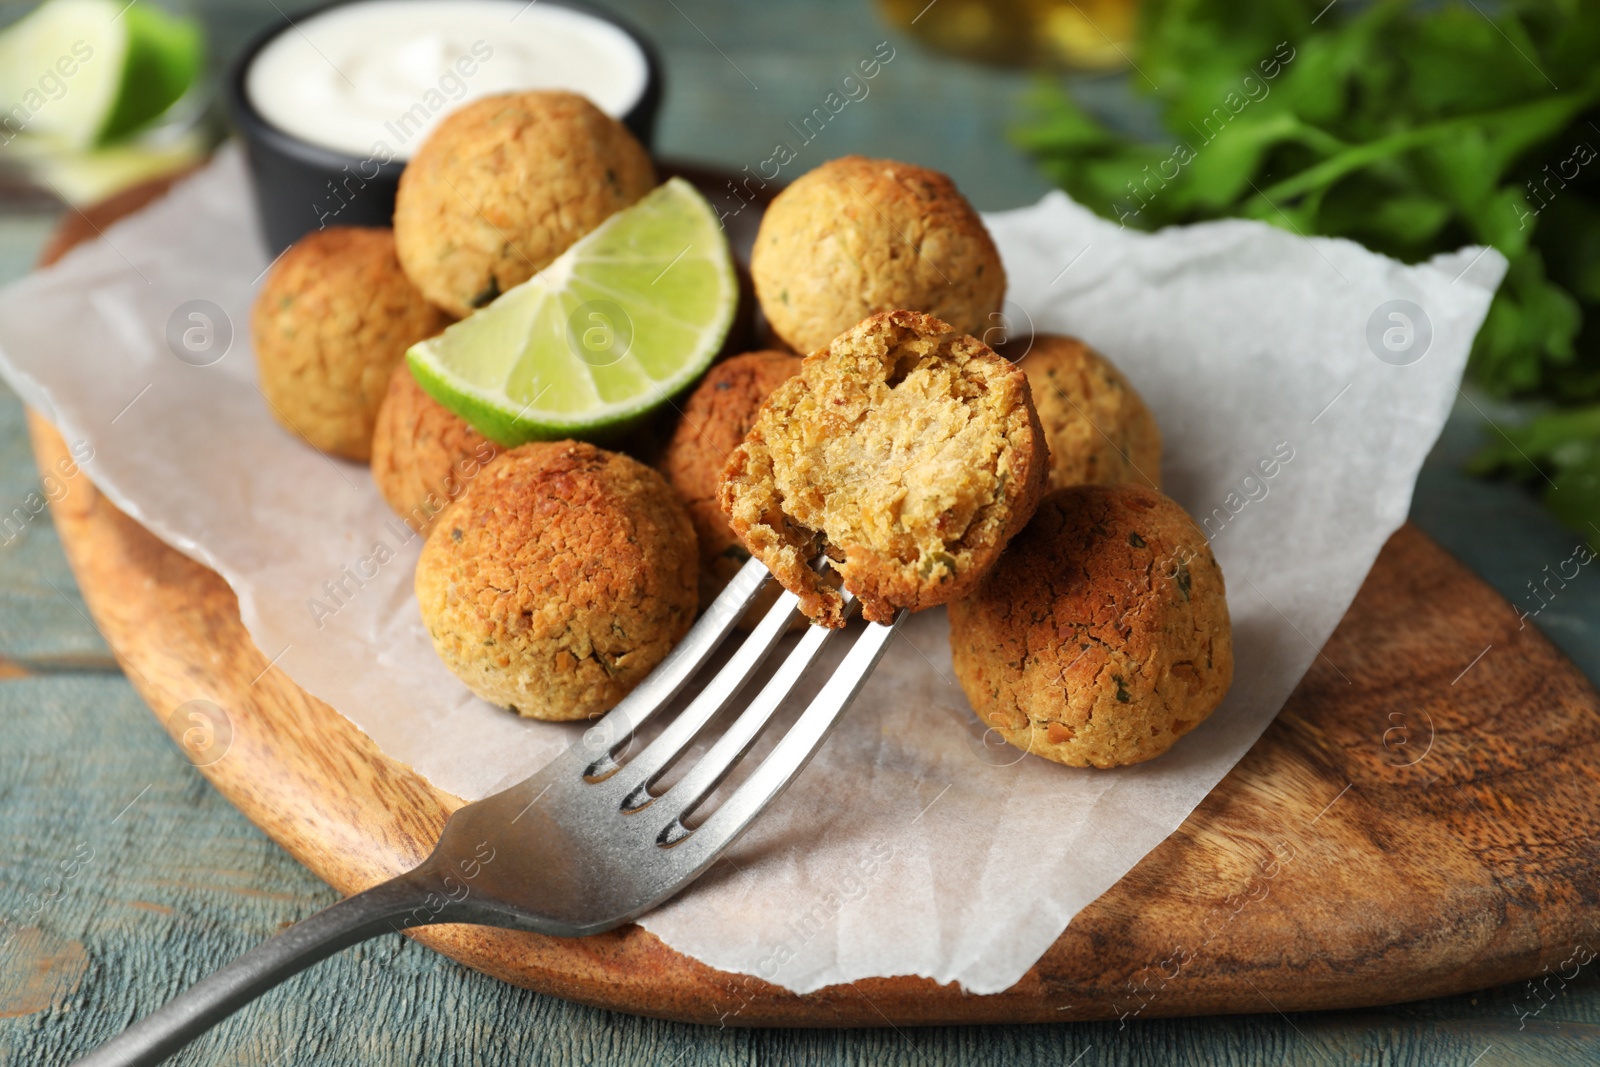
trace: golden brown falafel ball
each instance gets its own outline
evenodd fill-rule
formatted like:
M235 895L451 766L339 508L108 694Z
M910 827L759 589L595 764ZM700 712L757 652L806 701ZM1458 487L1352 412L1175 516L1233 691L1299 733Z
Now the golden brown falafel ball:
M408 275L431 301L461 317L530 277L615 212L640 200L656 184L649 155L625 127L578 94L559 91L531 91L484 97L448 114L404 168L399 184L394 219L400 259Z
M422 615L440 659L480 697L529 717L550 720L582 719L604 713L641 681L689 629L696 611L696 550L693 528L680 502L658 473L630 458L582 442L529 443L506 453L484 470L440 517L419 558L414 582Z
M1051 492L973 597L949 605L950 639L956 676L979 716L1013 745L1069 766L1111 767L1153 759L1210 715L1224 697L1232 679L1231 631L1222 575L1205 538L1180 506L1145 486L1080 486Z
M876 312L905 309L926 312L951 324L958 332L981 335L1003 303L1006 280L998 252L980 217L945 175L906 163L849 156L829 162L801 176L776 197L765 213L752 254L751 271L762 310L775 333L802 355L819 349L864 318Z
M252 315L252 332L261 389L276 420L320 450L359 461L369 459L375 419L391 373L410 345L439 333L451 319L427 303L399 267L392 231L378 228L331 227L303 236L277 260L256 298Z
M1159 490L1162 438L1153 416L1126 377L1107 359L1076 338L1040 334L1018 364L1028 377L1033 399L1048 441L1051 458L1049 488L1056 489L1081 484L1140 484Z
M1049 458L1023 373L980 342L923 313L897 310L872 316L803 361L799 373L774 390L724 470L718 498L736 536L801 602L802 611L825 626L844 625L840 593L822 584L807 563L824 546L870 621L889 622L898 608L921 610L969 593L1031 516L1043 490Z
M421 388L404 360L394 370L378 415L372 443L371 464L373 477L380 493L393 510L415 531L426 536L438 516L503 449L477 432L467 421L444 407Z
M801 358L785 352L766 350L737 355L712 367L685 404L682 417L658 466L684 502L696 531L700 554L700 607L708 606L750 557L729 526L717 499L719 477L730 456L753 426L761 404L775 388L799 370Z

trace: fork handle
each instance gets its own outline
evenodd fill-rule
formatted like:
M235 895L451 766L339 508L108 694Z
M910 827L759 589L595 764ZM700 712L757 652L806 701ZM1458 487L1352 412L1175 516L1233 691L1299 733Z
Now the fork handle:
M301 921L255 947L77 1061L73 1067L150 1067L161 1062L205 1031L277 984L348 946L403 927L398 921L418 911L426 912L423 892L405 874L345 899Z

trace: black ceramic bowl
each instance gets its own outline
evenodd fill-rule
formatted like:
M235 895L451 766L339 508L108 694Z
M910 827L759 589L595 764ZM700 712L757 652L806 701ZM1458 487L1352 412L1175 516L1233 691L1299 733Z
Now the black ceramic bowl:
M226 102L231 121L245 148L261 232L270 256L276 257L305 233L331 225L390 226L398 183L405 161L358 157L307 142L266 122L250 101L246 88L247 74L257 54L282 32L294 32L287 20L255 37L232 65L226 84ZM653 46L629 25L588 5L570 0L541 0L542 5L568 8L615 26L639 48L646 66L646 83L640 98L621 120L648 150L653 148L654 124L662 93L661 67ZM296 14L295 21L359 0L337 0Z

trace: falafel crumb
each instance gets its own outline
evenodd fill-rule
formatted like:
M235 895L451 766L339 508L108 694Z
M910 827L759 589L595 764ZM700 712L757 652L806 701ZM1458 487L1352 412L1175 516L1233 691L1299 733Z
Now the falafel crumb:
M845 623L844 600L809 565L824 550L870 621L888 623L900 607L916 612L967 594L996 561L1006 542L1027 523L1043 491L1049 458L1024 374L981 342L926 314L903 310L874 314L802 362L800 372L771 393L746 439L729 457L719 489L719 501L738 540L800 599L802 611L816 622L837 628Z

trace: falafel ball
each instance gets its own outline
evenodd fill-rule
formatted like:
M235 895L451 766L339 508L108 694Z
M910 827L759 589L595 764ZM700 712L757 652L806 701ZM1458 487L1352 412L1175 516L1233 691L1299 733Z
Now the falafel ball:
M530 91L483 97L447 115L407 164L399 181L394 220L400 259L407 273L430 301L462 317L535 274L608 217L642 198L656 182L647 150L618 122L580 95L562 91Z
M750 557L733 533L717 500L718 484L723 467L754 424L763 400L779 385L799 370L801 358L785 352L762 350L735 356L712 367L688 399L677 427L658 465L684 502L696 532L700 555L699 587L701 608L710 604Z
M980 217L945 174L910 164L850 156L830 161L801 176L777 196L765 212L751 257L751 272L760 305L773 331L797 352L808 355L873 313L904 309L925 312L951 324L958 333L981 335L1002 306L1007 282L999 254Z
M950 638L955 674L978 716L1016 747L1067 765L1107 768L1153 759L1214 712L1231 684L1233 665L1230 623L1222 574L1203 535L1179 505L1146 486L1079 486L1052 491L974 596L949 605Z
M504 450L424 391L403 359L393 372L379 412L372 440L371 465L374 482L387 503L415 532L427 536L444 507L461 494L478 473Z
M1049 488L1056 489L1081 484L1140 484L1159 490L1162 438L1153 416L1127 378L1107 358L1076 338L1039 334L1019 364L1027 376L1036 408L1047 437L1051 457Z
M685 634L695 617L697 553L693 528L681 503L659 473L631 458L577 441L531 443L507 452L481 472L439 518L422 551L414 580L421 613L440 658L475 694L527 717L548 720L581 720L603 714L639 683Z
M375 420L393 370L410 346L439 332L452 320L425 300L399 267L392 230L378 228L332 227L307 234L287 250L272 268L255 301L252 316L252 335L259 373L259 386L276 421L322 451L358 461L369 460Z
M845 624L843 600L807 564L824 548L869 621L890 622L897 609L922 610L970 593L1032 514L1043 491L1048 465L1045 442L1023 373L979 341L926 314L902 310L873 315L803 361L799 372L769 395L750 432L724 468L718 499L735 535L801 602L801 609L816 622L835 627Z

